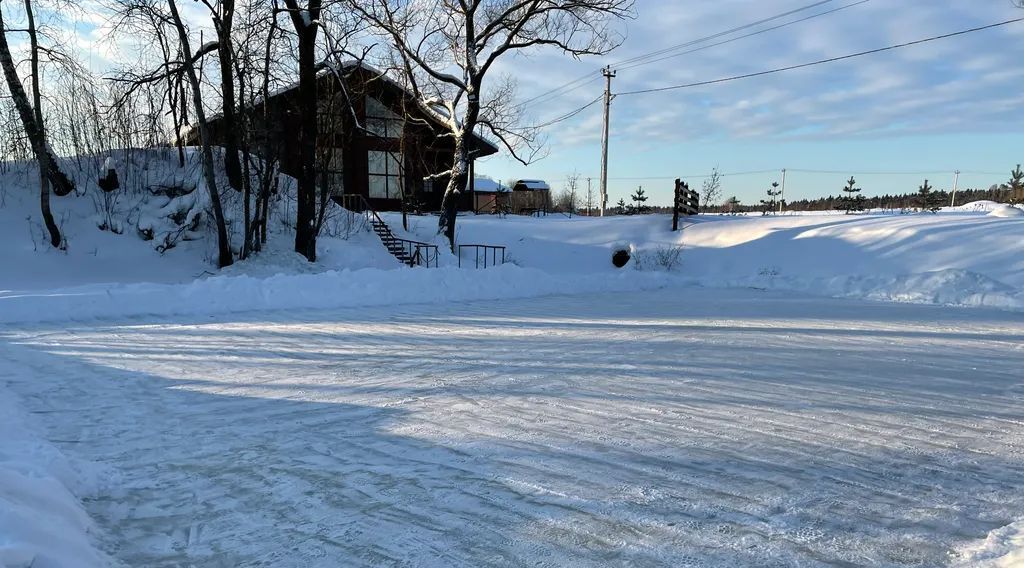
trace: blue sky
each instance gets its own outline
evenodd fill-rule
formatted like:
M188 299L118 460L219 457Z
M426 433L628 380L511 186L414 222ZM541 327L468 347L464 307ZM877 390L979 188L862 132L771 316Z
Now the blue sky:
M1023 22L989 31L827 65L713 86L617 98L613 104L609 175L610 203L642 185L655 202L669 202L673 177L704 174L716 166L724 173L787 169L787 197L793 199L838 193L851 173L868 194L914 191L926 176L940 190L952 186L954 170L963 170L960 187L984 187L1007 180L1014 165L1024 161L1024 26ZM1024 12L1009 0L871 0L848 9L749 38L619 72L613 83L613 93L707 80L833 57L1021 17ZM532 117L541 123L589 102L603 90L599 67L809 5L811 0L681 0L671 1L637 0L637 18L622 25L627 40L610 56L576 61L550 50L505 60L502 70L517 77L523 101L593 70L595 80L572 92L530 108ZM594 105L578 116L547 129L547 157L525 168L502 154L477 163L477 171L499 179L531 177L545 179L558 189L571 171L596 180L600 170L601 105ZM748 203L757 201L780 172L725 177L724 192ZM787 19L794 19L856 2L837 0ZM791 171L802 169L847 172L820 174ZM882 175L873 172L929 172Z

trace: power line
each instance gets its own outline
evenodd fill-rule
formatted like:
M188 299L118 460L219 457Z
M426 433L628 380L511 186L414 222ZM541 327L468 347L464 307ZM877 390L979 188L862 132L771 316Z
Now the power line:
M701 38L651 52L628 59L620 61L612 66L618 68L628 65L635 62L657 56L714 39L776 20L830 3L836 0L821 0L811 4L753 22L739 26Z
M544 128L572 118L579 114L586 109L592 106L603 99L605 95L601 95L584 105L558 117L543 123L521 128L525 130Z
M617 96L624 96L668 91L716 84L778 73L830 63L917 45L968 34L1024 21L1024 18L1017 18L1002 22L909 42L831 58L758 72L728 77L712 80L671 86L618 93Z
M632 64L631 66L640 66L636 62L668 53L676 50L695 45L770 22L833 2L836 0L819 0L819 1L779 14L683 43L640 55L616 63L611 66L616 67ZM589 84L600 79L599 70L594 70L573 80L519 103L518 107L522 107L534 102L552 100ZM839 10L833 10L812 17L825 15ZM805 18L792 23L797 23L811 18Z
M619 67L618 70L626 70L645 65L662 61L689 54L763 34L820 17L828 15L860 5L868 2L871 0L859 0L859 1L823 12L818 13L774 26L711 44L698 47L681 52L663 56L658 58L631 64L623 67Z

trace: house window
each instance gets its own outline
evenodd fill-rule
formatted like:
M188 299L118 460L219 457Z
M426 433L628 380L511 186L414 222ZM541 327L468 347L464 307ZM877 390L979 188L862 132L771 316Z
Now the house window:
M403 121L402 117L395 113L389 108L377 100L371 97L366 97L366 129L370 132L380 137L396 139L402 137L403 131Z
M343 148L328 148L325 155L321 157L324 164L322 172L323 173L322 182L326 184L331 195L340 195L344 194L343 157Z
M426 179L423 183L423 191L426 193L433 193L434 189L433 179Z
M400 199L403 193L402 154L394 152L368 151L369 197L385 199Z

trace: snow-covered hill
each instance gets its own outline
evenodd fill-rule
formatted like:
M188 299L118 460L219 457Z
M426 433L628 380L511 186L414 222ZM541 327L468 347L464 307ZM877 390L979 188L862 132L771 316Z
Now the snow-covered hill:
M5 193L0 210L0 257L9 268L0 274L0 321L81 318L123 315L219 312L503 298L580 291L615 291L679 285L789 289L820 295L899 301L1022 309L1024 300L1024 218L1011 217L997 204L979 201L936 214L788 214L780 216L702 216L688 220L681 232L671 233L667 215L599 218L462 216L459 221L458 242L505 246L509 266L484 272L459 270L456 256L442 253L441 270L411 270L400 266L357 218L338 210L345 228L320 239L320 262L311 264L292 252L288 194L278 201L266 251L221 272L212 267L212 232L201 231L162 254L135 233L142 216L167 205L145 191L125 192L115 206L123 235L102 229L105 208L94 187L81 195L54 199L54 210L70 243L67 251L53 251L43 243L28 172L15 170L2 177ZM172 159L150 160L139 187L171 176L194 177L196 172L177 173ZM435 216L411 217L409 237L438 243ZM609 261L613 248L625 244L633 249L633 262L625 269L615 269ZM238 217L239 199L230 191L225 199L229 219ZM402 234L399 214L385 214L390 226ZM466 250L466 263L472 264L473 251Z

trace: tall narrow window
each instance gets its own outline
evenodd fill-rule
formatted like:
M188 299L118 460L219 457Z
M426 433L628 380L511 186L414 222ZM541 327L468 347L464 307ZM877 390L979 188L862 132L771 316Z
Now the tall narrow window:
M326 162L323 168L324 177L322 183L326 183L332 195L340 195L344 194L343 157L343 148L330 148L326 156L323 156Z
M394 139L401 138L403 133L403 118L376 99L367 96L366 101L366 127L368 131L381 137Z
M402 195L403 180L402 165L403 157L401 153L394 152L368 151L369 197L387 199L400 199Z

